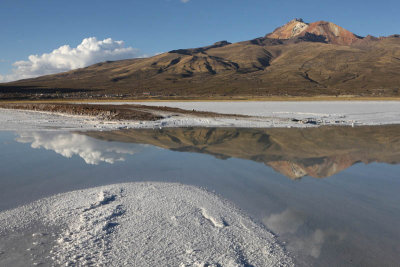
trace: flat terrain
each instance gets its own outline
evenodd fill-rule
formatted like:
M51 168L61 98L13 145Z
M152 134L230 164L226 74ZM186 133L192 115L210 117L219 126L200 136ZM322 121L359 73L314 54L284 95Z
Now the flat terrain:
M0 108L5 109L25 110L43 112L66 114L70 115L87 116L95 117L99 119L111 121L125 120L148 121L152 121L159 120L167 116L176 115L174 116L183 115L188 115L200 117L244 117L240 115L217 113L202 111L188 110L164 106L149 106L137 104L114 105L105 103L101 104L69 103L20 103L0 103Z
M218 102L214 101L206 102L194 101L196 102L146 102L146 105L140 105L144 102L136 102L76 103L7 103L0 104L0 121L2 130L43 129L58 129L107 130L133 128L198 127L254 127L258 128L336 126L351 126L400 124L400 101L317 101L305 102L231 101Z

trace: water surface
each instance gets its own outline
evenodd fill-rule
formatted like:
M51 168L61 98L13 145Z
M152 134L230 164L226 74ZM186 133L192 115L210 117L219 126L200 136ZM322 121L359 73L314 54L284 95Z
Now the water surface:
M0 132L0 210L10 209L43 197L72 190L129 181L166 181L200 186L216 193L229 200L254 219L274 232L300 265L327 266L349 265L362 266L394 266L400 261L400 232L398 225L400 218L399 197L400 181L400 126L378 127L344 127L301 129L240 129L186 128L147 130L131 130L111 132Z

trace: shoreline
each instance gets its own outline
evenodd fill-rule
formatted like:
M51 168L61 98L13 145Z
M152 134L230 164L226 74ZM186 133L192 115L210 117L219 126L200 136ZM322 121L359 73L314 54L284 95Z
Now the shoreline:
M79 102L83 103L94 102L102 103L113 102L185 102L250 102L254 101L277 102L290 102L305 101L309 102L320 101L330 101L334 102L339 101L400 101L400 97L389 96L387 97L382 96L378 97L366 96L325 96L279 96L263 97L241 96L233 97L216 97L212 98L202 97L191 97L161 98L157 97L151 98L126 98L103 99L99 98L87 99L74 98L68 99L48 99L26 100L28 99L20 100L0 100L0 104L5 103L74 103Z
M129 102L125 102L89 103L36 103L0 104L0 130L54 130L58 129L75 130L112 130L136 128L202 127L228 127L251 128L276 128L338 126L351 126L400 124L400 101L318 101L308 102L302 101L292 102L288 101L280 102L257 101L185 102L145 102Z

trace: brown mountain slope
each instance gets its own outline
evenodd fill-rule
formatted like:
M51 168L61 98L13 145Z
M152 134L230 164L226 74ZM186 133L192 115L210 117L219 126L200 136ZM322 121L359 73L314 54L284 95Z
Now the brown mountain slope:
M297 179L306 175L318 178L331 176L359 162L367 163L380 162L395 164L400 164L400 149L399 124L390 126L342 127L329 127L298 129L253 129L237 128L233 129L225 128L190 128L148 129L138 129L110 132L90 132L82 133L95 138L112 141L149 144L177 151L203 153L224 159L232 157L251 160L269 165L277 171L293 179Z
M359 37L340 27L331 23L319 22L308 24L296 20L276 30L267 36L233 44L223 41L210 46L192 49L183 49L175 50L152 57L100 63L84 68L63 73L9 83L0 85L0 94L4 97L13 93L30 92L41 92L46 89L53 89L82 97L100 94L123 94L127 96L140 97L146 95L196 97L231 96L256 96L287 95L300 96L333 95L392 96L400 96L400 36L396 35L387 38Z

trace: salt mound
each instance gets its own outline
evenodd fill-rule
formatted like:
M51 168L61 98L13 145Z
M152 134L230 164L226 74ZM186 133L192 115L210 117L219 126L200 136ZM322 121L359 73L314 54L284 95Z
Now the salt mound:
M0 243L2 237L29 229L31 225L39 223L46 225L50 229L59 228L49 254L55 265L157 266L293 266L292 262L270 232L249 219L227 202L212 194L196 187L170 183L126 183L70 192L43 199L26 206L0 213Z

